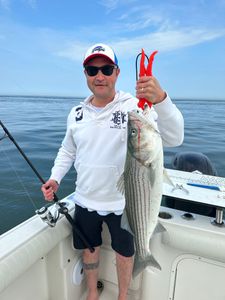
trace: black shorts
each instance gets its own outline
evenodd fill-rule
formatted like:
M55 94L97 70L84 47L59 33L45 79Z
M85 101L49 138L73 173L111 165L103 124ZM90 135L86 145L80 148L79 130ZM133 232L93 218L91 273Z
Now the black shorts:
M113 250L126 257L130 257L134 255L134 245L133 236L127 231L121 228L120 224L122 215L116 215L113 213L103 216L99 215L96 211L89 211L85 208L76 205L75 209L74 220L80 230L84 235L92 247L97 247L102 245L102 239L101 235L103 222L107 223L111 237L111 245ZM73 240L74 248L79 249L86 249L87 247L73 230Z

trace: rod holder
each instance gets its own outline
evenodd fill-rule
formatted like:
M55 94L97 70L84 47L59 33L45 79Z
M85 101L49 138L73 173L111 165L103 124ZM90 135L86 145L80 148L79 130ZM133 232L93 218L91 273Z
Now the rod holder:
M216 216L215 220L212 221L212 224L216 226L224 226L223 215L224 213L223 208L217 207L216 210Z

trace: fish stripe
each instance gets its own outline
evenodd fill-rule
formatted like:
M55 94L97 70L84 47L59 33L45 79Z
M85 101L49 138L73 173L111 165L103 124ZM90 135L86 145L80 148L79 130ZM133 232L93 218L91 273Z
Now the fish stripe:
M133 273L136 275L144 269L147 265L151 265L155 267L160 267L156 260L152 257L149 243L158 219L158 214L160 206L162 193L163 171L163 156L162 141L160 136L150 119L154 120L145 112L147 114L134 112L128 112L128 146L124 174L123 178L124 180L125 195L126 203L125 208L130 227L134 234L135 250L135 261Z
M150 184L148 176L148 172L147 168L140 168L139 164L136 159L130 158L133 161L130 165L134 166L127 175L127 191L129 191L127 198L131 200L127 204L127 211L131 211L129 218L130 223L131 226L137 234L138 240L136 240L136 250L142 258L146 255L146 236L148 223L143 221L146 220L146 215L149 215L150 209L150 198L149 196ZM139 199L141 201L135 201L135 199ZM137 186L139 188L133 188Z

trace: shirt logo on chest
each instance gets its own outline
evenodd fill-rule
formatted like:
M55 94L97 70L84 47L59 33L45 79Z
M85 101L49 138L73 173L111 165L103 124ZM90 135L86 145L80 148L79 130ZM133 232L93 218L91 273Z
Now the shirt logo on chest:
M127 114L121 111L114 111L116 112L112 113L112 119L110 120L111 124L110 122L110 128L116 128L121 129L121 126L127 122Z

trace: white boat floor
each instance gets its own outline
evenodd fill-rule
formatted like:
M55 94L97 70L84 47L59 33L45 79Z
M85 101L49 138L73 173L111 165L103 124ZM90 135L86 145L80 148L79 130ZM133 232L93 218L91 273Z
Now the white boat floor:
M104 282L104 287L101 293L100 292L99 300L113 300L117 299L118 295L118 286L108 282ZM135 300L138 299L134 297L134 295L129 295L128 298L128 300ZM82 300L86 300L87 294L86 292L81 299Z

